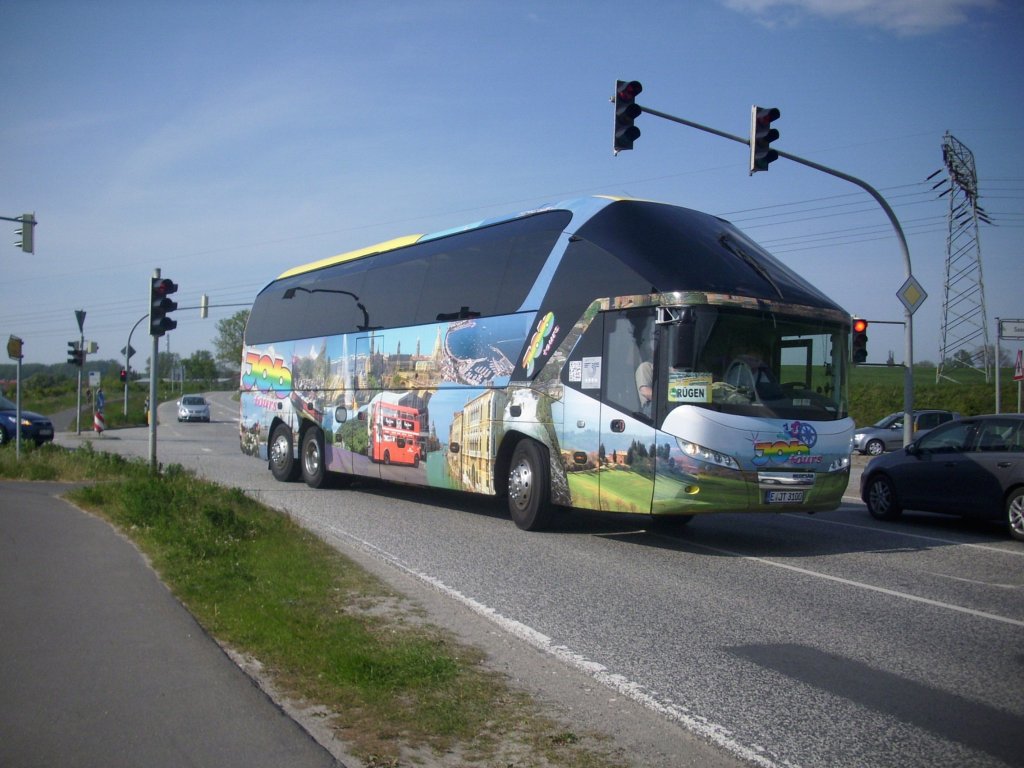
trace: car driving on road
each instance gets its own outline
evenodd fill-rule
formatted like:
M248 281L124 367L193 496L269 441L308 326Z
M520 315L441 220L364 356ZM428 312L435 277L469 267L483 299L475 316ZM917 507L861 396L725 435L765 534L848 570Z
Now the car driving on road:
M40 414L22 409L21 414L21 434L23 440L30 440L39 445L45 442L52 441L54 437L54 429L50 419ZM16 429L17 419L16 404L6 398L0 397L0 445L16 439Z
M186 421L197 421L210 422L210 412L209 405L203 396L197 395L188 395L182 397L177 404L177 417L179 422Z
M870 427L856 427L853 440L853 449L860 453L875 456L901 447L903 443L903 432L904 412L896 412L888 415ZM913 411L914 421L912 435L917 436L944 423L960 417L960 414L952 411L935 409Z
M932 430L901 450L872 459L861 476L861 496L873 518L893 521L905 510L916 510L987 519L1002 519L1015 539L1024 540L1024 415L1004 414L970 417L950 422Z

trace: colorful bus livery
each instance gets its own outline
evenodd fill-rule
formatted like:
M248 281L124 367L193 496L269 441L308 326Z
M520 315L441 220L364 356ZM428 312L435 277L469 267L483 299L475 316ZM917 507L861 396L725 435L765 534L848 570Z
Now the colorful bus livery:
M645 201L589 197L433 235L408 237L290 270L268 285L255 300L246 330L241 381L242 450L261 457L280 481L299 478L318 488L330 472L506 496L512 518L522 529L542 528L560 506L688 519L698 514L728 511L828 510L837 507L847 484L853 422L847 415L850 315L727 222L696 211Z

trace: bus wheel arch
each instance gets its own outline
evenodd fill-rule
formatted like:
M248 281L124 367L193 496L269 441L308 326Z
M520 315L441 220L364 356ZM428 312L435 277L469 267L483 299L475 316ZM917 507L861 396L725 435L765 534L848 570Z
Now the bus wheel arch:
M318 427L310 425L303 430L300 445L300 463L301 475L305 483L312 488L320 488L324 486L327 478L323 432Z
M295 460L292 430L284 421L275 420L270 429L267 452L269 467L275 479L284 482L290 482L298 479L300 468L299 463Z
M506 476L508 508L513 522L521 529L530 531L541 530L550 525L552 514L552 506L550 500L550 469L547 449L540 442L524 437L515 442L511 452Z

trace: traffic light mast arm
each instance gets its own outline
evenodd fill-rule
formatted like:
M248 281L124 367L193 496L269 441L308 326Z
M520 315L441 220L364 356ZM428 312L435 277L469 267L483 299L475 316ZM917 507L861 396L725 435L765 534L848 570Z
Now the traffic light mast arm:
M880 205L888 217L895 231L903 255L905 270L905 276L908 280L912 275L910 255L905 236L899 222L891 208L878 191L862 180L831 168L780 150L776 150L779 156L847 181L860 187L870 194ZM905 309L905 359L904 402L904 446L910 443L912 435L913 385L912 380L913 358L913 338L912 315L910 309ZM743 138L691 121L646 107L637 104L642 112L714 134L749 146L749 138Z

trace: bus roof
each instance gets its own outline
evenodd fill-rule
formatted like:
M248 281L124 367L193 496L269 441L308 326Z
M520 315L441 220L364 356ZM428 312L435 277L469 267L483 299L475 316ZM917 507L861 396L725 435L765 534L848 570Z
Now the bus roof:
M379 243L343 253L291 268L278 276L277 280L312 271L337 264L398 249L423 241L431 240L519 218L548 210L569 210L575 213L585 209L591 213L613 202L630 199L610 196L594 196L563 201L514 214L494 217L427 234L417 234L401 236Z

